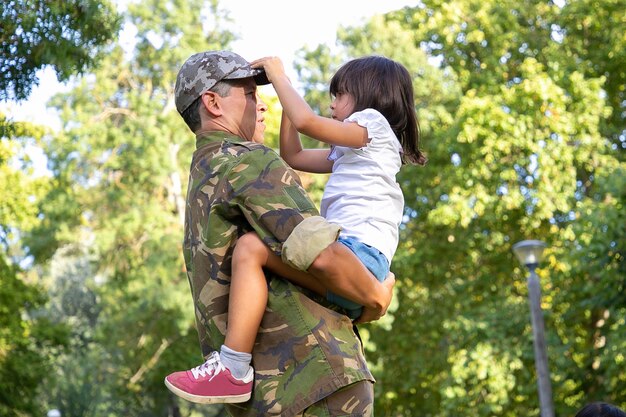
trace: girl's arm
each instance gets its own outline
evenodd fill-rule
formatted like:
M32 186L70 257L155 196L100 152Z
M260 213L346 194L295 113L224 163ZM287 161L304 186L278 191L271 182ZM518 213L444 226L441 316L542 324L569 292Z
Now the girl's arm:
M314 173L331 173L333 163L327 159L330 152L330 149L303 149L298 132L284 112L282 114L280 130L280 155L293 169Z
M285 72L281 60L276 57L266 57L252 62L251 67L264 69L268 78L272 83L284 110L298 132L302 133L310 137L328 144L357 148L365 146L367 142L367 129L355 123L346 123L317 115L292 86Z

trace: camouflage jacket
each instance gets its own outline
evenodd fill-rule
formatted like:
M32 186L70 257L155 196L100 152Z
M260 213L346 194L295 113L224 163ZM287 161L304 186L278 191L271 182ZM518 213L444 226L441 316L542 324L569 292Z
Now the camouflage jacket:
M253 229L274 252L280 254L282 244L296 225L308 216L318 215L318 211L308 197L297 176L275 152L266 146L246 141L223 132L199 134L191 164L185 216L184 256L195 307L197 328L203 355L219 349L224 340L227 316L232 251L239 236ZM374 380L367 366L360 342L348 317L323 306L325 301L280 278L268 275L269 299L253 351L253 365L255 369L255 384L252 399L246 403L226 406L232 416L292 416L341 387L362 380Z

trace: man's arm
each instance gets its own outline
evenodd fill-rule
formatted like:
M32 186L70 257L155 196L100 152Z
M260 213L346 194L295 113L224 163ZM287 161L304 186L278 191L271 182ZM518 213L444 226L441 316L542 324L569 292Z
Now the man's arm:
M334 293L364 306L364 312L358 322L374 321L384 315L391 301L392 295L392 290L395 280L393 276L383 284L378 281L351 250L336 241L341 227L329 222L321 216L312 216L305 219L296 226L283 244L282 258L285 263L295 269L308 272L321 282L323 286Z
M379 282L354 254L351 250L341 243L334 242L321 252L309 267L308 272L318 278L326 288L335 293L364 306L363 312L356 322L363 323L377 320L385 314L392 300L395 277L393 273L389 274L383 283Z

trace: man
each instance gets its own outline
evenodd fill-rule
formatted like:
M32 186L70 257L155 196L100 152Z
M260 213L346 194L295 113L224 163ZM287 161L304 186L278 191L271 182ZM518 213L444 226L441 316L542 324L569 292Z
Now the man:
M315 273L329 290L364 305L364 312L359 321L364 322L377 319L385 313L391 299L393 275L383 284L379 283L344 246L336 243L337 227L324 222L302 187L297 176L274 151L262 145L265 105L257 96L257 84L268 83L263 73L250 67L248 62L238 55L228 51L211 51L193 55L182 66L177 77L175 100L177 109L196 136L196 148L191 163L185 220L184 255L196 313L196 322L204 357L221 348L226 328L232 253L239 237L249 231L255 231L271 249L297 268ZM255 370L253 396L249 402L227 405L228 412L235 416L265 416L370 415L373 407L373 378L367 367L360 341L350 320L321 297L268 273L269 298L252 355ZM165 383L173 391L182 386L190 393L207 378L223 378L226 385L224 397L252 382L223 377L222 355L211 355L211 359L198 368L169 375Z

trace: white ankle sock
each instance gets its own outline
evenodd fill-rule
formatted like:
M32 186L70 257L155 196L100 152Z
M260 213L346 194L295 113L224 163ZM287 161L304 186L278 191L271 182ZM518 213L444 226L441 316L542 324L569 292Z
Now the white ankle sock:
M250 367L251 359L252 355L250 353L240 352L231 349L224 345L222 345L220 351L220 359L223 365L230 370L231 373L235 378L240 379L244 378Z

